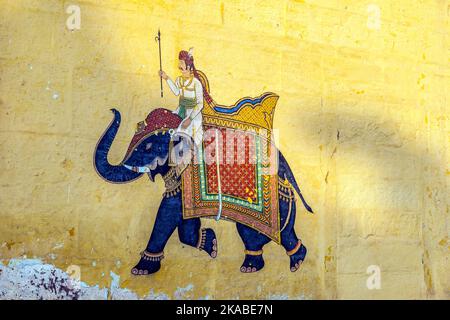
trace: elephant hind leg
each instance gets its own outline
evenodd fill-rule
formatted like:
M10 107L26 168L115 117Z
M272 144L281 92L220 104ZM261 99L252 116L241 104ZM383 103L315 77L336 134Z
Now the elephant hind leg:
M288 254L290 258L290 269L293 273L294 272L298 270L305 259L307 252L307 251L306 247L302 244L300 240L299 241L295 249L291 255Z
M306 248L301 241L297 236L294 228L296 212L295 201L292 206L291 211L289 216L289 220L286 224L286 226L281 233L281 243L290 259L290 270L293 272L297 271L302 263L305 259L307 252ZM280 208L286 207L286 204L280 202Z
M249 273L256 272L260 270L264 267L263 250L263 246L272 240L268 237L251 228L237 222L236 226L239 234L244 244L245 248L245 258L240 270L245 273Z
M217 239L214 231L210 228L204 229L200 229L201 223L199 218L190 219L182 220L178 226L178 232L180 241L185 244L205 251L213 258L217 258Z
M306 247L302 243L300 239L298 239L293 228L284 235L282 234L282 244L286 251L286 252L290 259L290 270L293 272L297 271L302 263L305 259L307 251Z

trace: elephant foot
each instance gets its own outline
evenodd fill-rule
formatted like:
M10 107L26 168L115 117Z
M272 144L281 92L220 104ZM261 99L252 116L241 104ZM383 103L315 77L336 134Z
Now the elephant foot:
M307 251L306 247L302 244L300 240L299 241L295 248L287 253L289 255L290 259L290 268L291 272L294 272L298 270L305 259L307 252Z
M240 269L241 272L246 273L253 273L258 271L262 269L264 266L263 252L262 250L256 251L245 250L246 256L245 254L245 259Z
M197 247L198 249L206 251L212 258L216 258L217 256L218 249L217 240L215 233L212 229L208 228L204 229L203 228L200 230L200 234L199 241Z
M161 265L161 261L164 257L163 252L155 254L147 251L143 251L141 254L141 258L137 265L130 271L134 275L149 275L155 273L160 269Z

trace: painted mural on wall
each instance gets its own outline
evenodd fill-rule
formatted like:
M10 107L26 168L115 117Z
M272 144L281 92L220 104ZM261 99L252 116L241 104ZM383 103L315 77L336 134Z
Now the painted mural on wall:
M275 93L267 92L255 98L245 97L230 106L220 105L212 99L208 80L205 74L195 68L192 50L179 52L178 67L181 74L174 81L163 71L159 70L159 76L164 79L173 94L179 97L179 105L170 109L159 108L152 110L143 121L138 124L122 162L117 165L109 164L107 156L121 123L121 113L116 109L112 109L114 118L98 141L94 154L94 168L104 180L113 183L130 183L146 174L153 183L159 174L165 182L165 189L150 237L138 263L131 271L135 275L146 275L154 273L160 269L166 243L176 229L182 243L206 252L210 258L216 258L219 252L218 238L212 228L201 228L201 218L234 221L245 248L245 257L240 270L245 273L256 272L264 268L263 247L272 240L281 245L287 253L290 271L296 272L306 257L307 249L294 230L297 208L296 193L308 212L313 212L303 197L298 184L287 161L275 145L273 137L273 118L278 97Z

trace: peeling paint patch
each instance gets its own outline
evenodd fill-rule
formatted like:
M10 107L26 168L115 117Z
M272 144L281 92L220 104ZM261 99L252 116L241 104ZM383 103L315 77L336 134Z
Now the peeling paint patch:
M57 243L53 248L53 250L55 250L63 248L64 244L62 243Z
M268 299L269 300L289 300L289 296L286 294L269 294Z
M110 274L112 280L111 283L111 299L118 300L135 300L139 299L138 295L130 290L128 289L124 289L120 288L120 276L111 271Z
M57 269L50 265L44 264L39 260L33 259L23 259L20 260L12 259L6 267L0 263L0 299L27 299L31 300L44 299L57 299L72 300L80 298L80 289L73 283L71 278L61 270Z
M192 284L190 284L185 287L178 287L174 295L175 299L179 300L183 299L187 299L190 292L192 292L194 287Z
M302 295L295 297L291 297L287 294L269 294L267 298L267 300L312 300L312 297L308 297L304 295Z
M91 286L81 281L75 279L66 272L50 264L45 263L38 259L25 259L11 259L7 265L0 259L0 300L9 300L13 299L34 300L104 300L108 299L115 300L170 300L169 294L163 293L155 293L153 289L150 289L149 293L143 297L139 297L139 295L131 290L120 287L120 276L110 271L111 281L110 288L101 288L97 285ZM192 290L194 286L190 285L184 288L178 288L174 295L176 296L183 297L185 293Z
M48 254L48 257L53 260L55 260L57 257L57 255L53 253L49 253L51 254Z

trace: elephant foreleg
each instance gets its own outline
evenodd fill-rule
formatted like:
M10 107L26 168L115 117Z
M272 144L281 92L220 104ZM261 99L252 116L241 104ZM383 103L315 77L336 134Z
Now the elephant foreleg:
M179 193L178 195L163 199L158 210L151 236L146 248L147 249L142 252L140 262L132 269L132 273L136 275L145 275L157 272L160 268L160 263L164 256L163 251L166 244L172 234L182 219L181 202L181 197Z
M155 220L154 226L148 243L146 249L148 251L154 253L162 252L167 242L172 234L179 224L182 219L181 202L181 196L175 196L168 198L163 198Z
M206 251L214 259L217 255L217 239L214 231L210 228L204 229L200 229L201 223L199 218L194 218L192 219L182 219L179 224L178 229L179 238L181 242L185 244Z

